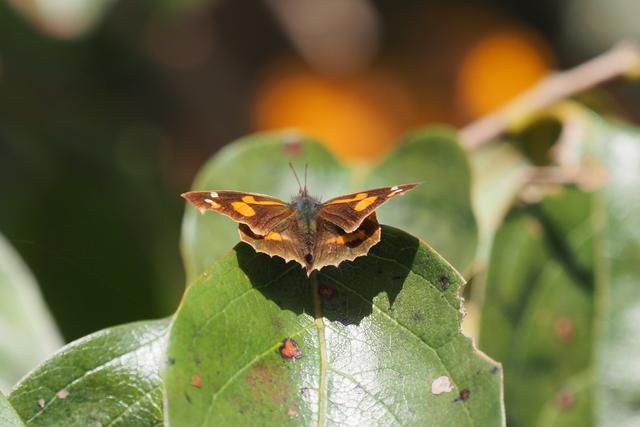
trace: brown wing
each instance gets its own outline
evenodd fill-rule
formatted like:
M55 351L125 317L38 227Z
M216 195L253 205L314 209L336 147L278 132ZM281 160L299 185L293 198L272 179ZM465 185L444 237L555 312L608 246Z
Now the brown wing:
M391 198L398 195L402 195L416 187L419 184L407 184L395 186L379 188L346 195L334 198L323 203L319 211L319 217L337 225L347 232L352 232L356 230L365 219L381 205Z
M329 265L338 266L342 261L349 260L353 260L368 253L369 249L380 241L381 231L374 211L362 221L360 225L356 230L349 233L345 232L342 228L337 226L330 222L319 219L317 225L317 235L313 254L312 267L307 269L308 274L314 270L319 270L324 267Z
M247 225L254 233L265 235L278 224L290 217L294 212L287 203L272 197L259 194L229 191L193 191L181 195L199 209L201 213L211 210L227 216L235 221Z
M239 232L241 240L251 245L256 251L283 258L287 262L292 260L307 268L309 264L307 261L310 250L301 237L303 235L298 228L298 224L294 217L286 220L264 235L256 234L245 224L240 224L239 228Z

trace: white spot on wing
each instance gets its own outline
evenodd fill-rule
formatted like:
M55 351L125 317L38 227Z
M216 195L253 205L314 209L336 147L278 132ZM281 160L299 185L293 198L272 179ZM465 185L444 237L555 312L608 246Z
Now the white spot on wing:
M210 196L213 198L218 198L219 196L217 192L210 192Z
M204 199L205 202L211 205L213 205L216 203L213 200L209 199Z
M397 191L399 189L398 186L393 186L391 189L391 191Z
M436 395L453 391L453 386L448 376L440 376L433 381L431 387L431 392Z

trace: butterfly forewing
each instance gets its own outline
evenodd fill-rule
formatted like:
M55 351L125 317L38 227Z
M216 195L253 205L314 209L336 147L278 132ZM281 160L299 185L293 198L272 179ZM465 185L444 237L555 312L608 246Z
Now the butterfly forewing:
M227 216L236 221L247 225L254 233L265 235L277 225L289 218L295 212L288 204L278 199L264 195L252 193L229 191L193 191L181 195L190 202L202 212L211 210Z
M395 196L404 194L417 186L419 184L406 184L390 187L386 187L363 191L342 196L331 199L323 203L319 211L319 217L332 223L337 225L347 232L353 232L359 227L363 220L389 199Z

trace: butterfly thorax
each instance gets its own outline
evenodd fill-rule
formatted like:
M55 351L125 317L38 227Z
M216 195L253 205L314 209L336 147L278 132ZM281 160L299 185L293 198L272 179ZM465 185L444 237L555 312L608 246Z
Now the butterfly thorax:
M316 199L302 192L301 194L293 198L290 206L295 210L299 229L304 233L309 234L315 233L316 229L316 220L321 203Z

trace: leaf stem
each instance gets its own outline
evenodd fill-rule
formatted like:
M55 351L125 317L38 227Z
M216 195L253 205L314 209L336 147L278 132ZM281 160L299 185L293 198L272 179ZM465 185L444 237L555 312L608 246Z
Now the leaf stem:
M318 333L320 370L319 375L318 411L317 427L322 427L325 425L327 390L327 384L328 364L325 331L325 327L319 290L319 285L316 270L311 274L310 279L312 284L311 289L313 293L315 323Z
M493 113L487 115L471 123L460 130L459 135L463 146L470 151L486 145L515 124L561 100L565 99L607 81L621 76L638 77L640 73L640 49L634 44L628 41L622 41L608 51L574 68L561 72L554 73L545 78L538 84Z

